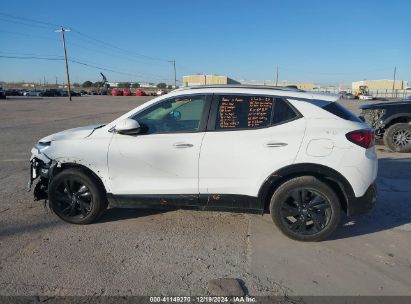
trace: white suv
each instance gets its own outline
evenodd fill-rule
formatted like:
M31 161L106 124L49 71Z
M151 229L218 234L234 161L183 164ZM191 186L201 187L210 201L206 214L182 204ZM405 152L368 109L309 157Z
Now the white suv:
M342 212L352 215L364 212L373 207L376 199L374 184L377 173L377 158L374 148L374 135L372 130L354 115L337 103L338 96L315 94L296 90L266 87L224 86L204 86L179 89L145 103L108 124L71 129L42 138L32 150L30 186L35 178L40 177L34 191L35 199L47 199L53 211L65 221L78 224L87 224L97 219L108 206L145 207L170 207L263 213L269 210L275 223L282 232L291 238L307 241L325 240L336 228Z

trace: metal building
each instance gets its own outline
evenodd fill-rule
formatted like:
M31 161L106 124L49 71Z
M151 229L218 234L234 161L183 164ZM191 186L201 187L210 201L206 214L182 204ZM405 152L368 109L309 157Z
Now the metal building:
M362 81L352 82L352 90L357 90L361 86L368 86L369 91L370 90L402 90L407 89L408 85L407 81L399 80L395 80L395 84L393 80L384 79L382 80L366 80Z
M240 84L240 82L234 80L226 76L198 74L199 75L193 75L183 76L183 85L186 86L203 85L232 84Z

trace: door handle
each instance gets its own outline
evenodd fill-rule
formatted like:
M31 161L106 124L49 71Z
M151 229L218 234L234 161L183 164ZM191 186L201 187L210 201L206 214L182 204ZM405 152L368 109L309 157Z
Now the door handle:
M176 148L190 148L194 146L193 144L187 143L175 143L173 146Z
M281 142L268 142L266 145L266 147L274 147L272 148L279 147L283 147L288 145L287 143Z

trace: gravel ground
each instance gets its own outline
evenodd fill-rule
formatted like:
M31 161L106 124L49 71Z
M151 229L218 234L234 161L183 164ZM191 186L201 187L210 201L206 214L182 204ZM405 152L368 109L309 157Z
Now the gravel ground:
M207 282L212 279L227 277L240 279L249 295L411 295L411 205L409 181L411 176L411 154L388 153L382 146L377 146L380 159L380 169L378 178L379 196L376 208L366 215L358 218L344 220L331 240L319 243L300 243L285 238L273 225L269 216L213 212L111 209L95 224L84 226L66 224L59 220L40 203L32 201L32 193L24 192L28 175L28 161L31 147L41 137L67 128L109 121L149 99L144 97L120 97L90 96L74 98L71 104L61 98L29 99L15 98L0 102L0 295L207 295ZM357 112L358 101L348 101L343 104Z

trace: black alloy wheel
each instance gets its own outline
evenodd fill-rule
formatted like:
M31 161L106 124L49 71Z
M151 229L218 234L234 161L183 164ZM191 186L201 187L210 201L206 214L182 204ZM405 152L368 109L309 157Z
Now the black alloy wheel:
M288 180L279 186L272 196L270 203L270 212L273 220L277 227L287 236L293 239L303 241L321 241L327 239L337 227L341 216L341 206L339 198L334 191L329 185L315 177L311 176L302 176Z
M294 233L305 235L312 235L320 232L327 226L331 219L332 211L330 204L327 199L317 192L313 190L304 188L300 188L292 191L287 199L282 202L280 212L282 221L285 227Z
M91 213L93 202L93 198L91 193L89 189L79 180L73 177L61 181L56 190L58 194L55 199L56 209L58 209L58 212L65 216L72 217L82 217L84 218Z
M95 177L88 174L81 170L82 169L66 169L56 175L52 180L49 187L49 198L52 209L60 218L67 222L77 224L86 224L90 223L99 217L107 208L107 200L105 191L102 185Z

